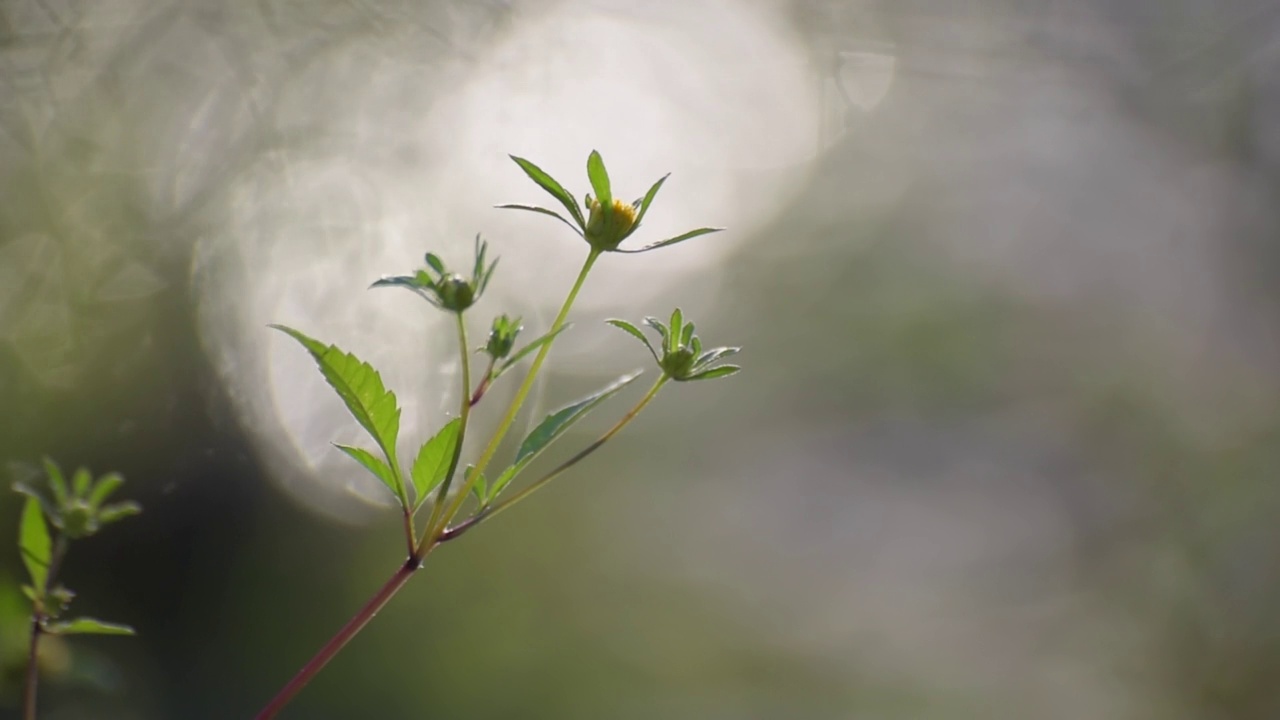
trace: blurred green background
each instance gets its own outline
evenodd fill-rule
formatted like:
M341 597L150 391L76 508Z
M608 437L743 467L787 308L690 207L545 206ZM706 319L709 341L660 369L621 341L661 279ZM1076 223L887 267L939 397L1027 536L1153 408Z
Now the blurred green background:
M444 549L289 709L294 718L1010 718L1258 719L1280 718L1280 244L1280 6L1268 0L969 0L395 1L255 2L8 0L0 9L0 455L19 476L43 457L123 473L144 514L74 548L64 572L81 612L135 625L137 639L78 639L61 646L41 694L47 718L249 718L401 562L397 520L376 488L327 443L359 436L303 354L265 326L285 322L374 361L406 403L406 435L418 442L452 409L456 370L447 324L407 294L365 292L372 279L413 269L429 248L460 264L479 230L505 259L472 324L478 338L495 312L523 314L530 333L546 326L586 248L542 218L505 216L491 205L542 199L504 155L531 157L581 196L586 153L599 147L624 198L638 195L662 172L674 172L634 243L702 224L731 230L648 256L605 258L530 410L536 416L644 363L642 350L600 320L687 311L708 343L744 345L744 372L730 380L672 388L622 437L525 505ZM0 714L14 718L25 637L17 553L0 553ZM557 451L565 457L624 411L626 397L582 423ZM2 494L0 537L15 534L19 496Z

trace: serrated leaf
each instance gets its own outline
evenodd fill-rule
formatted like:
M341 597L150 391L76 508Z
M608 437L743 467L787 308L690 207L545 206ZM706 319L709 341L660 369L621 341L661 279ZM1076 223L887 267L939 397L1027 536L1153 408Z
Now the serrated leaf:
M555 179L528 160L510 154L511 159L537 184L561 203L575 220L580 228L585 228L585 221L581 211L573 197Z
M692 381L712 379L729 376L739 372L741 368L735 365L725 365L691 375L684 380L687 381Z
M515 460L499 479L504 486L540 454L548 446L575 423L601 403L614 395L642 374L641 370L622 377L606 387L550 414L532 430L519 447Z
M86 617L81 617L62 622L50 623L44 627L47 632L58 635L83 634L122 635L136 635L135 629L126 625L106 622Z
M118 473L109 473L100 478L89 494L87 500L91 507L97 508L112 494L123 484L124 478Z
M399 501L399 495L394 474L389 466L382 460L363 448L334 443L334 446L356 461L386 486Z
M543 345L550 342L562 332L570 328L574 323L565 323L555 330L544 334L523 347L508 358L495 370L492 378L495 379Z
M53 494L55 502L59 506L64 506L68 500L68 486L60 468L51 458L43 458L43 463L49 484Z
M624 320L618 319L608 319L605 322L626 332L642 342L649 351L656 361L660 361L660 359L647 337L634 325Z
M612 196L610 179L599 151L593 150L589 156L587 166L588 178L598 201L603 206L608 207L612 205Z
M432 491L442 483L451 463L461 425L461 418L456 418L444 426L432 437L422 445L413 464L410 475L415 492L414 510L420 507Z
M19 529L19 549L32 581L32 586L42 593L46 585L48 571L51 560L52 542L40 503L35 499L29 496L25 503Z
M634 254L646 252L682 242L700 236L712 233L723 231L725 228L715 228L705 227L690 231L681 235L658 242L633 250L622 249L620 248L615 251Z
M510 203L494 206L499 209L515 209L537 213L553 217L564 223L580 236L582 236L582 230L558 213L548 209L537 206Z
M668 173L653 184L644 197L639 203L637 215L635 223L633 227L638 227L642 221L649 207L663 184L670 174Z
M369 364L333 345L326 346L298 331L281 325L271 325L301 343L311 354L325 378L338 394L353 417L371 436L382 450L393 477L393 491L405 507L409 507L406 489L397 469L396 448L400 418L400 411L394 393L386 389L378 372Z

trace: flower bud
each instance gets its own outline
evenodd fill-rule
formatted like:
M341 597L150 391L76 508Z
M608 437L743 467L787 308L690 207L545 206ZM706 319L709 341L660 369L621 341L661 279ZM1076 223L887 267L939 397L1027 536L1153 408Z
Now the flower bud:
M522 329L519 318L512 319L504 315L495 318L484 351L495 360L499 360L509 355L514 345L516 338Z
M456 273L447 275L436 284L436 291L441 305L444 309L456 312L464 311L472 305L476 298L475 289L472 284Z
M607 251L615 250L618 246L630 233L636 222L636 210L633 205L615 198L610 205L603 205L597 200L589 198L589 214L584 236L590 244L598 250Z

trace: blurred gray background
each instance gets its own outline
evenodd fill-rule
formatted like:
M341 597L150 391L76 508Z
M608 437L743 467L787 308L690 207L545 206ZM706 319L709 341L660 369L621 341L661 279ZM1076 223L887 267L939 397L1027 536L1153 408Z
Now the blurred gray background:
M743 345L744 373L725 381L672 387L619 439L523 506L446 548L291 706L290 718L1090 719L1277 719L1280 711L1280 81L1280 6L1271 0L652 0L340 0L257 2L10 0L0 2L0 456L19 475L42 457L124 473L145 514L73 549L64 574L82 612L136 625L141 635L53 644L41 707L48 718L249 718L401 562L398 522L379 486L328 444L360 437L303 352L265 325L285 322L373 361L403 400L405 447L416 447L455 407L457 368L448 320L408 294L365 291L371 280L415 269L428 249L464 266L477 231L504 257L490 292L471 314L477 338L495 313L523 314L530 334L546 329L586 247L549 219L491 209L495 203L544 200L505 155L528 156L582 196L587 152L600 150L624 199L673 172L633 244L704 224L729 230L646 256L607 256L592 279L527 413L532 419L644 363L646 354L602 319L688 312L709 344ZM26 637L14 550L0 557L0 714L14 718ZM554 453L563 458L611 423L632 395L581 423ZM0 533L16 533L17 495L2 494ZM516 383L507 379L478 420L489 425Z

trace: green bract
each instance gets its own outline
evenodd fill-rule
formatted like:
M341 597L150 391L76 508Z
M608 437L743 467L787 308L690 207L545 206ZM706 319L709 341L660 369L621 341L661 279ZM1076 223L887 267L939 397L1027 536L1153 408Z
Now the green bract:
M513 347L516 338L523 328L519 317L512 319L504 314L494 319L486 345L481 349L495 361L501 360L509 355Z
M669 175L664 176L655 182L643 196L630 203L615 198L604 162L598 151L592 151L587 162L588 178L595 196L587 194L581 207L575 199L561 184L540 168L524 158L510 156L531 179L560 203L568 211L569 219L556 211L539 206L522 204L502 204L499 208L524 210L554 217L567 225L599 252L641 253L719 231L724 228L703 227L633 250L620 250L619 245L638 229L659 190Z
M497 265L496 259L486 267L485 262L488 245L477 233L475 240L475 259L470 280L457 273L448 271L439 256L429 252L425 254L426 269L420 269L410 276L385 277L373 283L371 287L403 287L416 293L438 308L452 312L463 312L481 298Z
M703 351L701 341L694 331L694 322L685 322L681 310L676 308L671 317L669 326L652 317L645 317L645 323L658 332L662 339L660 354L642 331L630 322L618 319L611 319L606 322L628 333L644 344L666 376L675 381L688 381L712 379L729 376L738 372L741 367L734 365L714 366L717 362L740 351L738 347L722 347Z

